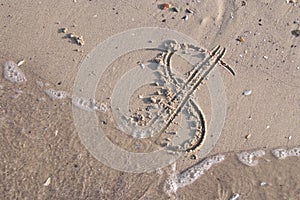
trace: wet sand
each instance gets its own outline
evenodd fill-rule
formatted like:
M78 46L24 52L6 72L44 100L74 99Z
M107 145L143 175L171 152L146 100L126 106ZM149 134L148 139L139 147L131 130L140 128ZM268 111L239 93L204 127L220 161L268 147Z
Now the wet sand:
M184 199L229 199L234 193L239 194L239 199L300 199L299 157L295 155L279 160L271 153L275 148L291 149L300 145L299 127L300 117L300 58L298 29L300 25L299 18L299 3L291 3L284 1L236 1L224 3L223 1L190 1L186 3L172 0L170 9L161 10L160 5L166 2L150 1L90 1L79 0L62 2L42 1L12 1L0 3L0 12L2 17L0 33L1 37L0 58L1 67L10 60L16 63L24 59L24 63L18 67L26 77L26 81L20 83L10 82L3 74L0 80L1 109L0 121L1 139L0 152L1 170L0 199ZM114 35L127 30L141 27L156 27L172 29L185 34L197 41L203 49L210 51L218 45L226 48L226 54L222 59L237 73L233 77L225 68L217 67L223 79L226 95L227 110L224 127L217 143L207 156L224 155L226 160L214 165L192 183L178 189L176 193L168 194L164 188L167 181L172 174L178 175L201 161L204 157L198 157L194 161L190 156L194 153L186 154L176 161L176 170L170 166L147 173L130 173L118 171L102 164L88 151L81 141L74 123L71 98L75 79L82 63L97 45ZM127 150L138 152L149 152L161 147L152 139L139 140L131 137L117 129L110 109L112 93L116 84L126 72L156 56L157 52L142 50L129 53L119 58L105 71L102 79L98 83L95 98L99 106L97 118L107 137L115 144ZM211 115L211 100L205 82L194 95L202 110L209 126ZM259 158L253 158L259 162L251 167L244 164L237 159L237 154L241 152L250 152L262 149L266 154ZM147 86L138 89L130 100L130 109L135 110L144 105L138 95L154 92L159 88ZM190 65L175 55L171 63L178 72L183 73ZM66 92L61 96L50 96L48 90ZM107 112L101 112L102 104L107 106ZM251 94L247 96L242 94L247 90L251 90ZM174 11L173 7L178 8L178 12ZM4 66L0 71L4 74Z

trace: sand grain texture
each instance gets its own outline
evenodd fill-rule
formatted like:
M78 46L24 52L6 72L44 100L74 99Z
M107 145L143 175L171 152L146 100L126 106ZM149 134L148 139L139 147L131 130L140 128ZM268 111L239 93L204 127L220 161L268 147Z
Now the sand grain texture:
M72 107L71 94L74 81L80 65L86 56L101 42L113 35L133 28L146 27L156 27L167 28L181 32L198 41L202 48L210 50L219 44L228 50L223 59L237 72L235 77L219 66L226 90L227 112L224 126L220 139L209 155L223 154L227 157L222 163L217 164L192 183L179 189L173 197L180 199L227 199L235 193L239 193L241 199L300 199L299 156L293 156L283 159L278 159L270 153L275 149L296 149L300 144L300 39L295 32L300 26L299 17L300 3L288 3L284 0L269 1L265 0L255 1L191 1L187 3L172 0L170 8L160 9L159 5L165 3L160 1L107 1L86 0L68 1L22 1L12 0L0 2L0 60L2 76L0 82L0 199L168 199L163 187L170 174L170 167L163 168L160 172L134 174L116 171L102 164L91 155L81 142L72 119ZM153 140L135 140L115 129L112 115L110 111L111 93L115 84L130 67L138 66L138 61L146 62L153 53L138 51L122 56L111 65L99 83L95 98L97 105L106 105L106 112L96 112L100 124L107 133L107 137L122 148L133 151L151 151L157 147ZM25 63L19 67L22 71L22 84L9 81L4 77L5 63L10 60L15 62L25 58ZM246 166L238 161L235 153L261 151L266 152L255 166ZM208 120L211 114L209 94L205 83L195 96ZM176 172L182 172L201 160L191 160L189 156L184 156L178 160ZM64 35L73 33L84 38L84 45L80 45ZM174 57L174 62L183 66L181 70L188 68L188 63ZM143 103L137 98L132 100L134 110ZM136 97L144 91L149 91L147 87L137 90ZM53 93L64 92L53 99L48 95ZM251 91L251 95L243 95L243 91ZM90 104L94 106L93 100L86 100ZM266 182L266 186L260 186L260 182ZM59 31L65 27L66 33ZM172 7L179 8L175 13ZM181 19L188 15L188 20ZM245 139L248 134L252 135Z

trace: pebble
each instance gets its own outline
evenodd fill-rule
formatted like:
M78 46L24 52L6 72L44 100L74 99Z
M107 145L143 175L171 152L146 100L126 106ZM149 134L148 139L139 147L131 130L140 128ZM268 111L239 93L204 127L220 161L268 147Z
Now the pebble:
M24 58L23 60L19 61L17 64L18 67L24 64L25 62Z
M262 182L261 181L260 186L266 186L268 184L266 182Z
M177 12L178 14L179 10L179 9L175 7L173 7L172 10L173 12Z
M45 181L43 185L45 186L49 186L51 182L51 177L48 177L46 181Z
M161 10L166 10L170 8L171 6L171 4L167 3L162 3L164 4L160 4L159 6Z
M143 70L145 67L145 66L142 62L140 65Z
M189 17L187 16L189 15L185 15L182 19L185 21L187 21Z
M243 93L244 96L249 96L252 92L252 90L245 90Z
M233 193L229 199L230 200L236 200L241 196L237 193L234 193L234 195Z
M246 135L245 138L245 139L249 140L247 139L250 139L251 135L250 133Z
M187 8L186 10L186 14L187 13L193 14L195 12Z

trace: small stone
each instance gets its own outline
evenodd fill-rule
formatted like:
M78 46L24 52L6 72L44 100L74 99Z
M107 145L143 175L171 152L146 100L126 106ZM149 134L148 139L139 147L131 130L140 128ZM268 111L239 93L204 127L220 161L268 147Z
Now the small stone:
M186 13L193 14L195 12L187 8L186 11Z
M189 17L187 16L189 15L185 15L185 16L181 18L185 21L187 21Z
M172 10L173 12L177 12L178 14L179 10L177 7L173 7Z
M245 90L243 93L244 96L248 96L253 92L250 90Z
M266 182L262 182L261 181L260 186L266 186L268 184Z
M245 41L243 37L241 36L239 36L236 40L240 42L244 42Z
M251 135L250 133L246 135L245 138L245 139L249 140L247 139L250 139Z
M146 66L142 63L141 62L140 66L143 70L145 67Z
M24 58L23 60L19 61L17 64L18 67L24 64L25 62Z
M157 99L153 97L150 97L150 102L152 103L156 103L157 101Z
M51 182L51 177L48 177L46 181L45 181L43 185L45 186L49 186Z
M289 4L290 3L296 4L297 2L297 0L289 0Z
M296 36L294 37L299 37L300 35L300 29L297 29L292 31L292 35Z
M171 4L169 3L162 3L164 4L160 4L159 7L161 10L166 10L170 8L171 6Z
M230 200L236 200L241 196L237 193L235 193L231 195L229 199Z

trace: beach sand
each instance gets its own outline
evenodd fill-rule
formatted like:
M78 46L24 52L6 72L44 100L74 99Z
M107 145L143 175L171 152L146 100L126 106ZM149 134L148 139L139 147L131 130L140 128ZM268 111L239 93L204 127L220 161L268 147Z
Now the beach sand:
M18 67L27 80L22 82L10 82L4 75L5 67L1 68L2 77L0 81L0 162L0 199L177 199L234 199L233 194L239 194L239 199L300 199L299 155L295 153L286 158L278 159L271 153L276 149L281 148L286 150L299 147L300 143L300 23L299 19L300 3L282 0L272 1L265 0L257 1L169 1L98 1L94 0L42 1L0 1L1 25L0 34L0 63L3 67L7 61L26 61ZM165 184L172 174L180 176L186 169L197 165L204 157L189 158L199 152L185 154L176 161L176 170L170 166L163 167L152 172L132 173L116 170L98 161L80 139L74 119L71 99L79 69L97 45L120 33L143 27L156 27L169 29L183 33L196 41L202 49L210 51L218 45L227 49L223 59L236 73L234 77L224 67L218 67L224 84L226 99L215 99L216 102L226 102L226 116L220 137L207 156L224 155L226 160L213 166L191 183L170 193L165 191ZM157 138L136 139L119 131L110 108L114 89L123 75L134 67L142 66L140 62L147 62L155 57L159 51L148 51L144 49L125 54L117 59L107 68L101 80L97 84L95 99L100 105L97 118L107 137L115 144L128 151L143 152L150 152L159 148L161 144L157 144ZM209 125L212 115L210 94L205 81L194 95ZM137 96L156 91L160 87L145 85L138 89L130 99L130 110L135 111L145 104ZM263 149L265 155L252 158L258 161L254 166L248 166L236 159L239 152L251 152ZM171 62L177 72L183 73L189 67L189 63L175 55ZM88 74L87 81L94 81L93 74ZM62 91L59 95L54 91ZM171 129L179 128L175 125ZM126 46L127 40L122 43Z

